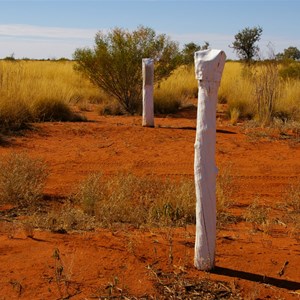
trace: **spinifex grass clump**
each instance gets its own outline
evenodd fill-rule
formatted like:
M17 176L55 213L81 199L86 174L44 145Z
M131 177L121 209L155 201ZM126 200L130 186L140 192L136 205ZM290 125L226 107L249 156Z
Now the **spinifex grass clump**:
M252 223L253 229L254 231L261 230L266 231L267 228L270 224L270 220L269 216L270 208L259 204L259 203L256 199L255 201L249 205L246 212L244 216L246 221Z
M26 128L28 123L32 121L32 116L29 108L27 104L22 101L14 100L8 100L8 98L5 102L4 100L0 99L0 132L15 131Z
M281 87L280 82L278 67L276 63L272 62L261 64L253 75L253 80L255 87L254 96L256 111L256 118L260 124L264 125L268 125L272 123L274 116L275 118L276 105L280 96Z
M216 198L217 220L217 228L222 228L229 224L235 223L239 221L238 217L233 215L229 210L233 205L235 203L232 199L233 194L232 173L230 164L226 164L220 168L217 178L216 187Z
M197 81L195 80L194 69L190 67L182 66L175 70L173 74L167 79L158 85L155 86L154 91L154 105L155 113L161 113L165 114L178 112L178 110L188 99L197 97L197 93L198 89L197 85Z
M73 197L75 201L84 212L94 218L94 220L102 226L109 227L119 224L129 224L139 227L144 225L153 226L182 226L195 223L195 188L193 179L186 179L179 181L159 178L152 176L139 177L131 174L121 174L109 177L96 173L88 176L80 185L76 193ZM230 185L227 173L221 177L217 188L218 202L218 223L223 225L234 222L232 215L228 212L230 192Z
M37 101L31 105L32 120L37 122L56 121L84 121L85 119L84 117L74 113L69 105L63 101L57 99L45 98Z
M34 206L37 200L41 198L46 178L48 174L46 165L42 160L30 157L24 153L12 153L2 157L0 161L0 204L12 204L21 207L27 207Z
M32 227L43 229L49 230L56 233L65 233L76 230L89 231L95 229L97 223L94 216L89 215L80 208L76 207L73 202L67 201L62 205L53 207L48 211L44 212L37 210L31 215L26 223L30 223Z
M288 209L294 213L296 213L300 214L300 184L296 185L294 185L290 186L288 190L285 194L285 204Z
M94 101L98 97L99 93L87 80L85 80L73 70L73 62L25 61L18 60L14 61L0 61L0 125L1 131L5 131L22 129L30 122L53 121L73 121L78 119L71 109L70 104L76 104L84 99Z
M175 180L158 178L153 176L140 177L130 174L120 174L108 177L98 173L91 173L79 185L75 194L71 195L69 199L63 206L53 209L45 215L41 214L34 214L32 222L36 227L49 229L56 232L64 232L72 230L90 230L96 227L112 227L119 226L123 224L137 227L146 226L162 227L167 226L185 226L189 224L195 224L195 188L193 179ZM231 178L228 172L221 172L218 178L217 191L217 217L218 227L223 227L229 223L233 223L239 221L228 210L231 202L230 198L232 190L231 185Z
M284 214L282 218L283 222L286 224L293 224L295 228L294 229L294 233L297 238L300 238L300 185L298 182L297 184L293 184L289 186L288 187L283 193L282 196L282 202L283 203L278 206L283 210Z
M241 118L253 118L255 114L255 109L253 97L253 83L249 79L249 74L244 69L242 64L237 62L227 62L225 65L221 82L219 90L218 97L220 103L226 103L228 106L228 114L232 117L233 114L237 114Z
M300 120L299 99L299 78L295 77L291 78L282 76L282 72L285 68L285 64L280 64L273 62L264 62L258 63L250 67L238 62L226 62L219 91L219 101L228 104L228 113L234 120L233 115L237 115L243 119L256 119L260 124L265 125L273 121L274 118L284 118L284 121L296 121Z
M192 180L177 182L159 179L152 177L138 177L131 174L121 174L108 179L98 174L92 174L80 185L79 190L75 196L76 201L86 213L93 215L102 226L109 227L115 224L131 224L138 227L144 225L148 225L161 226L165 225L172 226L193 223L195 219L194 212L195 201L194 190L194 184Z
M76 103L82 99L87 99L93 102L99 96L99 92L97 88L95 88L85 79L73 70L74 62L42 61L26 61L18 60L14 62L0 61L0 96L1 101L6 101L6 99L16 99L21 100L30 104L39 100L47 98L58 100L61 100L67 103Z

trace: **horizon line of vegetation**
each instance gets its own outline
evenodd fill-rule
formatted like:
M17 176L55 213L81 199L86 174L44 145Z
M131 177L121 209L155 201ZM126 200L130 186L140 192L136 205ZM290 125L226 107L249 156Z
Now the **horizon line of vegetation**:
M183 50L179 51L178 44L162 33L157 35L153 29L141 26L132 32L119 28L112 29L109 33L98 32L95 38L94 49L84 48L74 51L73 60L64 59L56 60L30 60L31 64L23 64L21 60L16 60L12 54L8 59L0 60L0 132L25 128L30 122L57 121L81 121L85 119L74 113L72 106L78 106L81 111L89 110L91 104L98 104L99 114L141 114L142 84L141 59L145 57L155 58L155 82L154 101L156 114L167 114L175 112L186 103L188 99L197 97L197 83L193 71L195 51L210 49L207 41L202 47L192 42L185 45ZM270 125L275 118L285 123L289 121L300 121L299 96L300 72L300 51L295 47L289 47L283 52L264 60L258 60L259 49L256 43L262 35L262 27L244 28L237 34L231 46L237 53L241 61L227 60L219 92L219 102L228 104L228 116L234 125L240 119L253 119L262 125ZM69 63L51 65L51 61Z

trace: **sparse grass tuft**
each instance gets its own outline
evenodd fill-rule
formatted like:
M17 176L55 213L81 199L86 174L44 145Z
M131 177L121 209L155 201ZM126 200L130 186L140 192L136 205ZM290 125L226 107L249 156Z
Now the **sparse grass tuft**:
M298 238L300 238L300 206L300 184L295 184L297 185L290 185L287 189L283 194L283 202L284 203L280 204L280 208L284 210L283 222L287 224L289 223L294 225L295 235Z
M145 226L155 226L159 227L168 226L184 226L195 223L195 189L193 180L172 181L159 179L152 176L140 177L130 174L120 174L109 178L105 177L100 174L91 174L81 183L77 191L73 196L74 200L85 213L94 217L96 222L101 226L110 227L122 224L129 224L136 227ZM222 226L236 221L236 219L228 210L232 202L230 198L232 192L231 183L231 178L227 167L227 172L220 174L218 180L217 194L218 226Z
M216 185L216 193L217 223L217 227L222 228L229 224L234 223L238 221L237 217L230 213L229 209L233 205L232 196L233 195L231 165L227 164L221 167L218 173Z
M230 118L230 122L232 125L236 125L239 119L240 114L240 110L239 112L238 108L234 107L229 111Z
M91 230L97 227L114 227L122 225L128 225L136 227L162 227L185 226L189 224L195 224L195 192L194 179L185 179L180 181L158 178L153 176L141 177L130 174L120 174L108 177L97 173L93 173L80 183L76 191L67 199L63 205L55 206L46 212L39 210L33 214L28 222L35 228L40 228L62 233L74 230ZM1 181L1 203L12 203L24 207L31 206L40 198L44 181L47 173L38 160L30 160L27 156L14 154L13 158L6 159L6 163L0 164L4 173L0 173ZM238 221L229 211L232 202L230 198L232 192L230 170L226 167L226 171L219 173L217 187L217 217L218 227L222 227Z
M2 157L0 161L0 203L7 203L23 207L35 206L37 200L41 198L46 178L48 174L46 165L42 160L30 157L24 153L16 153L12 153Z
M245 214L245 219L247 222L251 222L255 231L260 230L266 231L263 229L269 225L270 225L269 215L269 211L270 209L266 207L259 204L257 200L256 200L251 204L249 205Z
M59 299L67 299L71 298L82 292L81 291L79 286L76 282L72 281L71 282L72 272L72 261L69 266L68 266L62 258L61 252L58 248L54 248L52 257L54 260L54 281L56 285L59 296L58 300Z
M300 215L300 185L295 185L297 186L290 186L286 194L286 198L285 201L287 208L291 210L294 213L299 213Z
M130 224L139 227L143 225L166 226L183 226L190 223L194 223L195 218L194 205L195 207L194 185L193 181L188 181L177 183L159 179L152 177L140 178L131 174L120 174L105 180L98 174L93 174L81 183L79 190L74 197L76 201L85 212L93 215L98 223L105 227L110 227L119 224Z
M104 193L102 189L101 188L101 184L100 180L101 178L101 174L99 173L92 173L80 184L79 189L76 195L75 196L76 202L80 202L79 203L84 212L88 214L89 215L94 215L95 213L95 209L97 202L102 200L104 195Z
M48 230L52 232L59 233L66 233L70 231L89 231L95 229L96 225L95 218L85 213L81 209L74 207L75 206L68 201L61 206L54 208L45 213L38 211L32 215L28 221L33 227Z
M210 279L206 278L201 278L194 280L189 278L185 278L184 274L177 274L176 272L168 273L164 273L160 270L158 271L150 269L157 280L157 284L156 284L160 297L159 299L201 299L205 300L216 299L225 299L238 300L242 299L239 290L235 287L230 286L227 282L218 281L214 281Z
M160 190L159 189L160 184L158 181L157 186L158 193L156 198L150 208L148 219L148 222L157 226L184 226L188 224L195 224L195 199L194 180L185 180L180 182L175 182L167 181L162 183Z

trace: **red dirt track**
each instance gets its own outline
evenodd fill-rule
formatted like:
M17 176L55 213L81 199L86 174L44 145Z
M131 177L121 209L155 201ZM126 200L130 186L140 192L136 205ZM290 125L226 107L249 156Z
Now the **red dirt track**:
M0 300L17 299L59 299L69 294L69 299L100 299L100 290L108 294L114 283L114 278L118 278L117 286L129 295L151 298L157 296L155 270L160 270L165 273L181 274L189 278L227 281L233 289L240 289L241 299L300 299L300 233L298 228L281 225L271 226L268 233L261 231L253 232L251 224L243 222L218 230L216 253L216 270L211 273L200 272L193 267L195 227L191 225L186 228L168 229L99 229L94 232L73 232L61 234L35 230L33 238L27 237L22 228L13 228L14 224L4 221L0 219ZM196 116L194 111L185 111L178 115L155 119L155 128L145 128L141 126L141 117L103 117L91 112L86 113L89 122L79 123L49 123L35 124L34 129L9 140L0 147L0 155L15 151L26 151L30 156L45 159L50 171L44 194L62 197L69 195L80 181L92 172L100 171L105 175L113 175L123 171L141 176L154 175L161 177L182 178L193 178L193 168ZM278 139L250 134L241 126L231 126L220 118L217 121L217 164L219 168L230 168L233 178L232 187L235 213L239 215L256 199L265 205L274 207L284 201L283 192L292 184L300 183L300 144L289 139ZM68 292L65 284L55 282L56 261L54 257L55 249L59 249L59 254L69 281ZM9 235L14 230L13 238Z

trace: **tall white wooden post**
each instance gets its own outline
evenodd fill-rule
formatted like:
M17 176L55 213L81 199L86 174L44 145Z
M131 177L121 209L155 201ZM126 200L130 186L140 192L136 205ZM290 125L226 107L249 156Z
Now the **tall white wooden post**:
M195 253L194 261L195 267L201 270L211 270L214 266L216 235L216 179L217 171L215 159L216 129L216 110L218 90L225 62L226 56L222 50L209 49L195 52L195 71L198 82L198 96L197 123L195 147L194 169L196 196L196 230Z
M143 84L143 107L142 122L142 126L149 127L154 127L154 114L153 93L154 71L154 63L153 59L147 58L143 58L142 61Z

